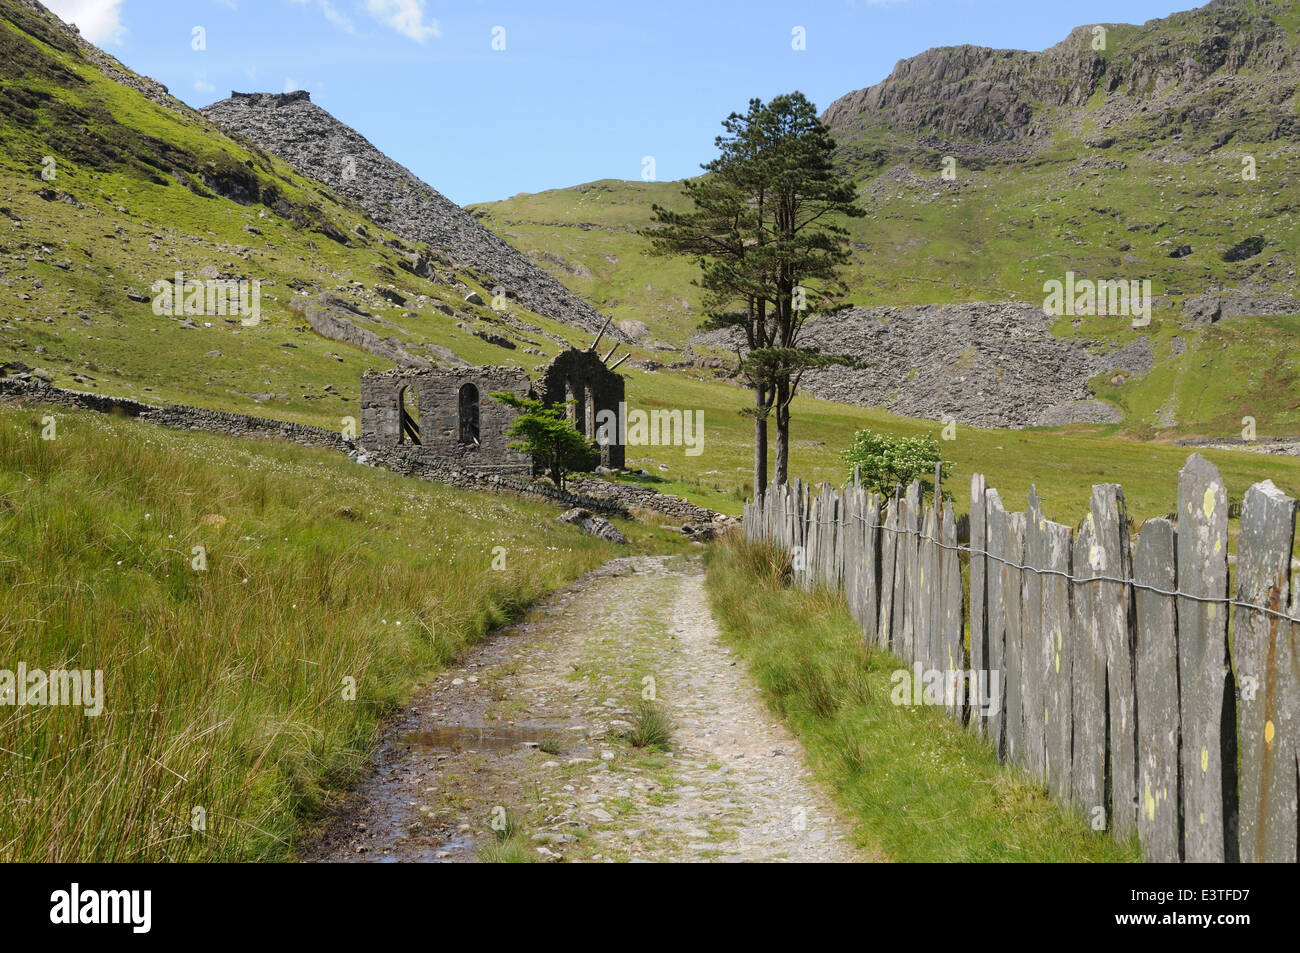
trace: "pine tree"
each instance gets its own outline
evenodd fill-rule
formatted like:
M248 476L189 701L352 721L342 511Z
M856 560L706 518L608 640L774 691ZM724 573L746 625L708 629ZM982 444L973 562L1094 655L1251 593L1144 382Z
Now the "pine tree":
M760 496L766 486L767 420L774 410L777 433L773 482L781 485L788 477L790 407L806 370L838 360L799 343L803 326L810 315L837 309L846 290L838 274L849 259L847 231L838 221L863 214L853 185L833 165L834 140L809 101L798 91L766 102L753 98L746 114L732 113L723 123L725 134L716 140L720 156L702 167L709 174L684 184L693 209L679 213L655 205L655 226L645 232L655 253L693 255L700 266L707 318L701 329L739 328L744 339L738 368L756 395L751 412L755 419L754 492Z

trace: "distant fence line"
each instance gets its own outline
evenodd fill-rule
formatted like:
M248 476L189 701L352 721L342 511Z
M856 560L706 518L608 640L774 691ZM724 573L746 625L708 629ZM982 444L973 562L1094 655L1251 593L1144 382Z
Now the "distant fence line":
M855 482L843 488L776 485L744 509L746 538L769 541L789 550L800 583L840 587L869 644L889 648L908 664L947 674L939 703L993 745L1001 758L1030 772L1059 800L1076 806L1095 827L1106 826L1119 840L1138 833L1146 858L1159 861L1297 861L1300 714L1300 583L1292 585L1290 569L1298 504L1267 481L1249 488L1241 506L1234 594L1229 593L1227 497L1219 471L1195 453L1180 471L1176 517L1148 520L1132 544L1122 488L1114 483L1093 486L1089 511L1077 529L1045 519L1032 487L1026 512L1009 512L982 475L972 476L969 545L960 545L953 503L925 504L918 483L886 500ZM976 677L997 696L983 709L970 698ZM962 559L969 561L969 584L963 582Z

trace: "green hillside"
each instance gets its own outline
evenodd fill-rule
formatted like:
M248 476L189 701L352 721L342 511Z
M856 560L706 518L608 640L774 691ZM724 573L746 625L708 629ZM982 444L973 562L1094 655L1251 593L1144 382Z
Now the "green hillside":
M369 327L430 358L426 344L448 348L469 361L534 367L567 341L587 342L587 334L522 311L505 316L465 302L463 289L487 290L441 261L433 281L403 269L410 247L369 222L361 211L266 154L230 139L191 109L112 79L71 35L17 3L0 1L0 120L7 148L0 152L0 193L10 226L0 243L0 289L11 307L0 313L0 362L19 361L71 386L159 402L173 401L331 426L356 413L360 373L389 362L316 335L288 304L301 293L333 293L375 316ZM954 184L939 179L933 156L914 158L915 177L897 164L865 173L860 187L873 214L854 224L858 256L852 294L861 304L1041 297L1041 280L1066 268L1151 267L1156 293L1191 295L1217 281L1270 280L1278 289L1294 288L1294 145L1282 138L1258 147L1259 180L1241 181L1228 148L1167 163L1136 140L1099 149L1065 136L1035 159L962 164ZM1133 446L1114 435L1147 436L1161 415L1177 421L1161 433L1234 434L1250 413L1262 435L1300 431L1300 401L1293 398L1297 348L1293 319L1236 318L1184 332L1172 303L1156 312L1156 370L1142 378L1094 381L1099 393L1128 413L1121 428L1075 428L1064 433L965 429L945 450L964 475L977 468L1016 499L1032 477L1056 486L1061 502L1081 500L1088 484L1104 478L1137 485L1153 461L1171 475L1186 454L1181 449ZM616 319L649 324L648 340L632 354L671 364L679 355L651 347L657 339L682 347L701 318L690 262L649 258L636 230L650 220L650 204L679 202L679 184L603 182L480 206L482 219ZM629 447L629 463L650 471L645 481L734 513L749 490L751 425L739 415L749 396L717 371L649 369L625 363L629 401L645 408L704 408L707 441L700 457L669 447ZM250 329L229 318L190 329L127 297L180 268L192 274L204 267L263 280L263 321ZM934 432L936 424L808 398L796 407L791 472L813 479L840 479L839 452L862 425ZM1227 454L1226 472L1241 485L1264 475L1284 483L1291 464L1283 458ZM1121 339L1135 333L1124 319L1058 322L1057 333ZM1218 252L1237 236L1263 232L1269 244L1254 258L1227 264ZM1195 231L1193 255L1170 260L1162 239ZM517 348L498 347L456 326L514 338ZM1167 511L1163 486L1137 509L1148 514ZM1084 168L1100 154L1124 157L1125 168ZM44 156L56 157L56 178L41 179ZM408 300L400 307L378 296L385 286ZM1154 189L1142 177L1158 173L1170 179ZM1113 217L1086 212L1094 206L1121 210ZM1112 233L1131 248L1109 250Z
M1256 416L1263 433L1300 433L1300 403L1293 390L1260 381L1266 369L1269 381L1294 380L1300 365L1300 323L1293 317L1237 318L1185 329L1181 302L1214 288L1261 284L1295 294L1300 241L1295 218L1300 187L1300 155L1292 143L1259 145L1260 168L1277 181L1242 181L1237 156L1196 156L1172 174L1147 155L1128 156L1124 169L1078 173L1085 147L1077 143L1057 157L1027 168L1005 166L964 173L957 184L944 183L931 168L909 169L918 180L886 185L877 176L861 185L869 216L849 223L857 251L848 275L851 301L866 306L1000 300L1043 301L1042 282L1073 270L1079 277L1150 277L1156 305L1151 326L1136 332L1127 320L1101 317L1057 320L1055 333L1122 342L1142 333L1151 336L1160 367L1153 374L1114 387L1099 381L1098 395L1121 406L1131 432L1149 433L1160 408L1169 402L1181 433L1227 435L1239 432L1243 415ZM622 320L642 320L651 326L653 338L684 347L701 320L699 290L691 284L697 270L690 261L650 258L635 230L652 222L651 204L681 202L678 183L603 182L477 206L485 222L571 287ZM1223 262L1223 252L1250 235L1267 235L1271 244L1254 260ZM1169 258L1170 242L1202 250L1180 259ZM1164 186L1153 190L1152 175Z
M342 416L357 414L358 379L365 368L390 366L389 362L316 335L289 302L325 291L374 314L371 330L410 345L415 355L433 358L425 343L448 347L470 362L532 366L545 358L492 344L456 326L500 334L503 320L488 307L465 303L467 290L492 295L469 275L457 273L434 249L414 248L371 224L364 213L269 155L228 138L201 116L173 99L160 102L109 78L68 33L27 8L8 0L0 5L0 223L7 225L0 239L0 365L12 360L47 372L59 384L159 402L181 402L337 427ZM152 282L169 279L179 270L194 278L205 267L225 276L261 280L261 324L244 328L236 318L200 319L187 329L182 317L155 316L147 299ZM517 316L547 334L530 335L529 347L553 355L565 340L590 339L588 334L526 312ZM422 252L437 262L437 281L420 277L402 267L408 253ZM402 308L377 295L381 286L407 300Z
M638 233L650 223L653 204L684 209L681 185L675 182L634 182L603 180L579 186L517 196L507 201L468 206L480 220L571 288L619 321L641 321L651 326L650 339L676 346L684 344L695 331L701 319L698 289L691 284L699 269L686 260L647 257L647 244Z
M63 706L0 706L0 861L289 860L334 798L361 776L387 722L423 683L501 623L524 616L535 601L619 555L699 551L675 525L618 520L631 542L615 546L556 520L556 507L408 478L322 450L163 428L120 416L0 402L0 658L34 667L103 670L103 716ZM1122 483L1132 521L1170 514L1188 447L1170 445L1176 435L1235 435L1250 414L1260 434L1300 433L1300 314L1248 312L1188 327L1192 298L1239 287L1262 302L1300 294L1295 58L1300 13L1268 0L1228 0L1153 26L1112 28L1105 57L1086 53L1086 31L1042 55L932 50L895 75L890 109L877 109L870 89L851 94L826 111L869 214L852 223L851 301L862 306L1040 300L1049 277L1150 278L1159 302L1152 325L1135 330L1126 318L1059 319L1052 333L1117 344L1149 335L1157 363L1146 375L1098 374L1095 392L1125 413L1122 424L997 431L960 425L940 446L959 513L967 511L970 474L983 472L1009 509L1021 509L1032 483L1049 518L1076 524L1096 482ZM0 368L84 391L251 414L332 428L359 415L361 373L392 362L314 332L303 306L328 297L358 325L428 361L535 367L592 334L518 308L494 312L486 283L453 263L453 251L412 243L376 225L360 207L266 152L230 135L26 2L0 0ZM702 317L692 262L651 258L640 235L655 203L681 207L681 184L605 181L477 206L473 214L638 338L620 369L633 408L703 413L700 448L629 445L626 472L615 475L736 515L752 495L752 395L729 376L724 353L691 344ZM843 452L860 428L939 436L940 423L800 395L793 405L789 473L808 482L844 482ZM177 273L261 282L261 319L154 314L149 288ZM1232 502L1264 478L1300 497L1300 457L1211 450ZM833 648L857 638L837 607L814 595L783 620ZM1020 844L1002 842L1007 805L985 801L966 827L999 849L968 856L1020 857ZM773 615L777 589L745 604L742 575L722 594L731 632ZM901 714L876 706L898 749L872 784L917 754ZM620 610L593 632L622 654L638 607L613 600ZM1050 841L1058 818L1039 797L1026 836ZM1000 81L1018 100L970 109L969 96ZM935 72L961 78L950 94L932 89ZM1042 856L1071 856L1076 829ZM1161 107L1144 115L1133 102L1159 93ZM946 154L958 157L955 180L939 175ZM572 760L573 780L604 765ZM713 552L713 571L744 554ZM1243 156L1255 160L1256 178L1242 179ZM996 778L986 751L981 776Z
M1036 484L1047 516L1074 525L1087 512L1090 489L1094 483L1117 482L1123 486L1130 514L1137 521L1173 512L1179 471L1192 448L1115 438L1116 427L1078 425L1057 429L1004 430L957 426L954 441L941 440L941 423L903 417L873 408L858 408L808 397L797 397L792 412L791 473L808 481L842 483L847 477L841 455L857 429L873 429L908 435L928 434L939 440L942 457L954 463L951 488L958 512L967 511L969 479L973 471L985 474L1010 508L1023 508L1030 484ZM752 421L739 413L752 401L749 394L738 387L690 376L633 372L628 387L644 407L705 407L704 453L690 458L678 447L629 447L629 465L644 465L668 492L682 492L724 512L740 513L752 473ZM1202 451L1223 473L1231 500L1238 501L1250 484L1269 478L1288 494L1300 494L1300 458L1283 455L1213 450Z

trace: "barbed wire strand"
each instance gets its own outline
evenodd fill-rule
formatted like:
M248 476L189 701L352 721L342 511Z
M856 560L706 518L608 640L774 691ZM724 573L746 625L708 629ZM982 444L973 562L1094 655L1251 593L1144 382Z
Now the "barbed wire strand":
M1059 576L1075 583L1109 582L1130 586L1135 589L1197 602L1232 606L1257 611L1293 623L1300 622L1300 619L1269 607L1225 597L1205 596L1176 590L1170 590L1120 577L1101 575L1079 577L1060 570L1048 569L1017 563L985 550L961 544L951 546L919 530L887 527L882 523L869 524L880 530L897 534L916 536L928 540L941 549L982 556L1011 568L1043 575ZM842 527L848 525L841 520L807 520L801 521L806 525L814 525ZM855 514L854 518L864 523L869 523L863 516Z

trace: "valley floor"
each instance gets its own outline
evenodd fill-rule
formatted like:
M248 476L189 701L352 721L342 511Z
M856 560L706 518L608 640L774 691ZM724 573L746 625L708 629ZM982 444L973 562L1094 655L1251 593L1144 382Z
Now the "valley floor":
M499 633L438 678L388 731L374 771L302 854L303 860L438 861L511 860L630 861L777 861L842 862L881 859L855 846L847 823L807 769L802 746L763 702L745 665L724 642L710 611L698 558L641 556L613 560L547 601L528 621ZM625 740L640 699L650 686L674 723L667 751L634 747Z

